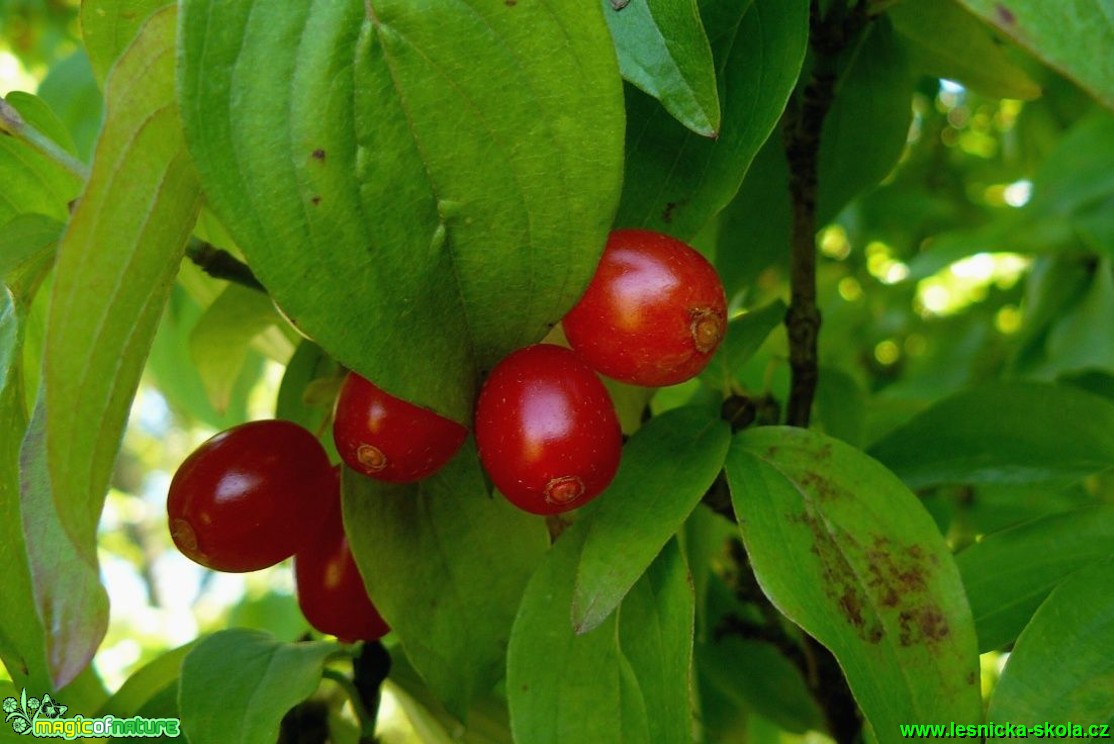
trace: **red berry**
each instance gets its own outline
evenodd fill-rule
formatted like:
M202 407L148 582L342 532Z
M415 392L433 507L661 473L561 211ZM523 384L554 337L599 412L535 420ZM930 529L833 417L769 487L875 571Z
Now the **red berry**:
M308 622L320 632L334 635L343 642L368 641L379 639L389 631L389 627L372 604L348 544L343 525L338 480L335 484L335 503L317 537L295 555L294 562L296 589L299 605Z
M615 475L620 457L622 441L618 419L606 388L588 365L569 349L540 343L516 351L497 364L483 386L475 411L475 432L480 458L496 487L517 507L536 514L555 514L581 506L605 489Z
M321 526L335 476L323 447L311 433L294 423L278 420L266 420L247 423L224 431L205 442L182 463L171 482L167 505L171 535L180 552L196 562L211 569L228 572L247 572L271 566L293 555Z
M464 426L428 410L390 395L359 375L349 373L342 386L336 405L333 430L334 440L339 454L348 466L369 477L396 483L412 482L428 477L445 465L457 452L469 433Z
M629 229L612 232L596 272L580 302L562 320L569 343L594 369L614 379L637 385L657 387L676 384L694 377L707 365L723 337L726 326L726 300L723 287L713 266L697 250L669 236L648 230Z

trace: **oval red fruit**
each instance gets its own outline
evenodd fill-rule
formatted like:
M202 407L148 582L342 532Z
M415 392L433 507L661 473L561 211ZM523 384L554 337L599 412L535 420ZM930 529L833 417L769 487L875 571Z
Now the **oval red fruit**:
M389 627L370 600L350 548L344 529L340 506L338 481L336 485L335 504L318 536L295 555L294 564L297 599L303 614L312 626L320 632L333 635L345 643L376 640L389 633Z
M588 365L569 349L547 344L539 344L518 350L498 363L486 380L476 405L475 432L480 458L496 487L516 506L534 514L556 514L584 505L606 488L616 473L623 444L617 416L606 388Z
M694 377L707 365L723 337L726 327L726 299L723 286L713 266L697 250L667 235L646 230L628 229L612 232L594 276L580 301L561 321L570 344L596 371L622 382L653 387L676 384Z
M348 373L336 402L333 430L334 441L341 457L348 466L369 477L396 483L413 482L430 476L446 464L458 452L469 432L464 426L431 411L390 395L366 379L354 373Z
M205 442L180 465L170 485L167 505L171 535L180 552L205 567L226 572L247 572L271 566L293 555L322 525L334 477L325 449L311 433L290 421L266 420L247 423L224 431Z

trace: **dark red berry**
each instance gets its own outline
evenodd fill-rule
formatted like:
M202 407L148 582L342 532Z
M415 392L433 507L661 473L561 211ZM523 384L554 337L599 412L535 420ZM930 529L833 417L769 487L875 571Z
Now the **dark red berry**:
M343 383L336 405L333 432L338 453L348 466L365 475L384 481L400 483L424 479L443 467L457 452L467 437L468 431L464 426L431 411L390 395L359 375L350 372Z
M299 605L308 622L320 632L330 634L347 643L376 640L387 634L390 628L372 604L350 549L344 529L340 506L339 479L335 485L335 506L330 510L325 524L316 537L294 556L296 591Z
M581 506L603 491L615 475L620 457L622 441L618 419L606 388L588 365L569 349L545 343L520 349L504 359L492 371L482 389L475 411L475 432L480 458L496 487L517 507L536 514L555 514Z
M594 369L614 379L637 385L656 387L676 384L694 377L708 364L726 330L726 297L715 268L697 251L684 243L664 234L635 228L612 232L596 272L580 302L561 321L570 344Z
M211 569L228 572L247 572L271 566L293 555L321 526L336 478L323 447L311 433L290 421L266 420L243 424L223 432L206 441L182 463L171 482L167 504L171 536L180 551L194 561Z

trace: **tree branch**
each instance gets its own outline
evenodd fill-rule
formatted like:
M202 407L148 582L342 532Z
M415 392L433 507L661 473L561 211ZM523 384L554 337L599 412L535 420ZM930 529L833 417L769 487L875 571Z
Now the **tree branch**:
M813 53L813 66L809 79L798 98L791 99L782 121L784 143L789 169L789 186L792 213L790 257L790 278L791 300L785 321L789 339L791 383L787 407L787 424L807 428L818 381L818 335L821 322L816 290L816 245L819 154L823 124L833 102L839 73L839 57L850 42L858 37L872 16L865 1L850 9L837 2L822 20L819 16L818 2L813 1L811 11L810 45Z

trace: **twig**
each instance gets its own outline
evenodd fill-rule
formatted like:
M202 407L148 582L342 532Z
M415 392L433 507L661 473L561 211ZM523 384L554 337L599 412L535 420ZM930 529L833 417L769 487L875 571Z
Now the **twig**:
M791 303L785 321L789 339L791 384L787 407L787 424L807 428L818 381L818 360L817 341L821 320L816 293L816 255L818 162L822 127L833 101L839 72L839 56L850 42L858 37L872 16L865 1L850 9L837 2L826 17L820 19L818 2L812 2L810 40L814 61L810 77L799 98L791 100L782 121L785 148L789 167L789 188L792 206L790 262Z
M212 277L225 280L258 291L266 293L266 289L255 276L249 267L227 251L192 237L186 249L186 256L196 265Z
M88 180L89 171L86 165L66 151L51 139L26 122L17 110L4 99L0 97L0 133L15 137L23 141L64 168L83 182Z
M381 642L364 642L359 654L353 660L353 682L355 690L358 694L363 711L361 718L363 729L360 740L361 744L373 744L377 741L374 736L375 723L377 718L381 695L381 685L388 677L391 665L391 657Z

